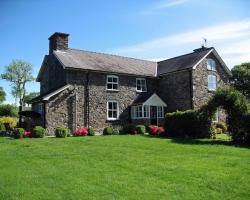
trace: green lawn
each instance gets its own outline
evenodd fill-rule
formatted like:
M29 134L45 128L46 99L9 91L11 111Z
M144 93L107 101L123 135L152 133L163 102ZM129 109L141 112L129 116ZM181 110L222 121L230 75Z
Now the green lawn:
M116 199L193 199L221 199L250 199L250 149L246 148L227 145L227 141L199 140L187 140L181 139L175 140L155 138L143 136L96 136L94 137L84 137L60 139L53 138L35 139L25 139L15 140L7 138L0 138L0 199L9 200L15 199L20 200L25 199L29 200L44 199L54 200L61 199L98 199L105 199L109 200Z

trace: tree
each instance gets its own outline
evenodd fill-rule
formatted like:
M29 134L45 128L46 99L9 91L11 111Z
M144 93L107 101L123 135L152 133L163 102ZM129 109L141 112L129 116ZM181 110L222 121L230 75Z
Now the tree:
M1 74L1 78L11 82L12 88L12 93L14 97L19 99L19 105L22 106L24 105L24 98L26 94L26 88L25 90L26 84L26 83L34 80L34 78L32 75L32 65L29 63L25 61L21 60L13 60L10 64L5 67L5 73L3 74Z
M0 89L0 104L4 102L5 100L6 94L3 88L1 86Z
M250 62L246 63L242 63L241 65L237 65L233 67L231 71L232 73L232 79L231 83L234 88L240 91L249 99L250 99Z

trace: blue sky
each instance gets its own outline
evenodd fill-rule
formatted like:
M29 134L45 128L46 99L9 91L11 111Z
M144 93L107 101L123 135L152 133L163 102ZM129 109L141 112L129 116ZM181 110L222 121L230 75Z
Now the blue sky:
M152 60L158 60L168 58L190 52L195 48L201 47L202 37L208 38L208 46L214 46L230 68L236 64L250 60L250 1L246 0L146 0L117 1L117 0L96 1L72 0L68 1L56 0L0 0L0 73L3 73L5 66L10 63L12 59L24 59L34 65L34 76L36 76L41 65L44 55L48 53L48 37L55 32L66 32L70 34L69 43L69 47L101 52L103 52ZM6 103L13 103L14 99L10 94L11 89L9 83L0 79L0 86L3 86L7 94L7 98ZM28 85L27 91L39 91L39 84L34 82Z

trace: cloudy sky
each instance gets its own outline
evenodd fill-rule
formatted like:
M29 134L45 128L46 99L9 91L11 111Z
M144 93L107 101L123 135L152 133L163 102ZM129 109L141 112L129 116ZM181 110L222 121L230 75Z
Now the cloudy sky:
M229 68L246 61L250 61L250 1L246 0L155 0L120 1L114 0L99 1L95 0L87 1L73 0L69 1L49 0L0 0L0 42L1 46L0 51L0 73L4 73L4 67L11 62L12 59L23 59L28 61L34 65L34 75L36 77L44 56L48 51L48 37L55 32L66 32L70 34L69 43L70 47L93 51L109 53L151 60L160 60L191 52L192 50L201 46L204 42L203 38L207 39L207 47L211 46L215 47ZM0 84L8 94L6 103L13 103L14 99L10 94L11 88L8 82L0 79ZM32 83L28 85L28 91L39 91L39 83Z

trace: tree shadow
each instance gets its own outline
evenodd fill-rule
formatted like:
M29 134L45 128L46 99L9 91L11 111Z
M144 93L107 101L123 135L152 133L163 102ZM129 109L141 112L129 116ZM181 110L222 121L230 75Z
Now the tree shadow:
M217 145L232 146L237 147L250 149L250 146L249 146L242 144L238 144L230 140L216 139L202 139L184 138L179 138L167 137L163 137L155 136L145 135L145 137L155 138L162 139L166 139L170 140L171 143L174 143L188 145Z

